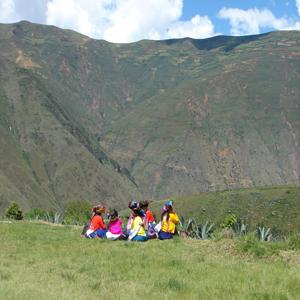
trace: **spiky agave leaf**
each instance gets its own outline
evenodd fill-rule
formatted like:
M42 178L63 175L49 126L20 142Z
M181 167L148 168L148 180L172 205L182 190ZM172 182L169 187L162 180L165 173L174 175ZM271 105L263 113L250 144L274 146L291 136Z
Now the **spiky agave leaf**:
M233 227L233 228L235 235L239 236L244 235L247 233L248 229L248 225L243 222L245 221L239 220Z
M212 237L213 230L214 226L214 224L210 224L210 226L208 221L204 224L200 224L198 227L198 238L203 239L207 239L211 237Z
M246 234L248 229L248 225L243 223L242 222L240 229L240 235L245 235Z
M268 242L272 240L272 236L271 229L269 228L262 227L258 226L257 228L257 232L258 236L261 241L268 241Z
M58 212L57 211L54 215L54 216L53 220L55 224L59 224L62 223L63 219L63 214Z

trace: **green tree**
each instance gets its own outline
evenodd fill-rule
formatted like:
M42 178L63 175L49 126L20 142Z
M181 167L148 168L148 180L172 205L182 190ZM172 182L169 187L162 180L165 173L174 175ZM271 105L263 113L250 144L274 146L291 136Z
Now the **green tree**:
M10 206L6 211L5 217L6 216L8 218L18 220L22 220L23 218L22 210L20 206L15 202L12 202Z

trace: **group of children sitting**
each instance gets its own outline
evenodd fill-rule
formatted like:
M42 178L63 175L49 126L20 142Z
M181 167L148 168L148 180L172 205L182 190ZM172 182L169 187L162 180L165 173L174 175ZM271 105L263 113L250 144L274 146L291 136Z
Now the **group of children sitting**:
M122 221L115 209L110 210L107 215L107 225L103 220L102 214L106 212L104 206L100 205L93 207L93 214L88 224L84 228L82 235L87 238L101 238L111 240L147 241L149 239L157 238L161 240L172 239L176 230L176 226L179 222L179 217L173 210L173 201L169 200L163 206L160 222L156 224L155 219L152 213L148 208L150 202L146 201L138 202L134 201L130 201L128 205L131 211L126 227L123 230Z

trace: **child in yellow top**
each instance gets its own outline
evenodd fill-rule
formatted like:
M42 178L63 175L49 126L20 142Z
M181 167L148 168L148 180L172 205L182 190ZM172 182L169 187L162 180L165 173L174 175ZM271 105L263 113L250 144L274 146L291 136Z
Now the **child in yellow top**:
M161 229L158 234L158 238L161 240L170 239L172 239L174 234L175 234L176 226L179 222L179 218L177 214L173 211L173 201L167 201L164 206L163 208L163 212L161 218Z
M133 213L132 216L132 220L130 229L130 233L128 239L132 241L147 241L148 239L148 237L145 230L143 218L144 216L144 212L138 207L134 208L131 208Z

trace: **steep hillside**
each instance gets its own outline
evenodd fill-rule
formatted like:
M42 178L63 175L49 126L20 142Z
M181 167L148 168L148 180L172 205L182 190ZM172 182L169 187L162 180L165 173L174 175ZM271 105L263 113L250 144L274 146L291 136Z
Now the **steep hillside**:
M299 183L300 89L299 81L300 61L300 32L280 32L248 37L216 37L205 40L186 39L162 41L145 41L129 44L113 44L98 40L94 40L71 31L62 30L55 27L21 22L13 25L0 25L0 59L1 159L0 172L1 180L1 207L5 207L11 198L20 199L29 207L39 204L46 206L61 206L64 202L76 199L101 200L121 206L132 196L139 197L139 191L146 197L160 197L169 194L176 195L228 188Z
M6 207L10 201L15 200L21 204L24 209L35 207L62 209L67 201L82 200L87 200L93 203L101 201L108 205L122 206L133 196L139 195L135 184L129 173L124 170L101 149L96 140L92 139L73 111L77 105L76 93L64 87L64 83L60 83L58 79L53 79L45 66L52 66L50 57L45 57L42 62L30 56L31 52L20 36L23 27L32 26L23 22L23 25L3 26L1 30L0 83L0 104L1 110L0 129L1 133L0 162L1 190L0 209ZM74 100L74 105L70 102L68 108L63 101ZM28 28L28 34L31 38L33 33ZM55 40L54 45L60 45Z
M126 165L144 191L151 196L161 196L167 194L189 194L201 191L219 190L230 188L299 183L299 158L300 68L300 32L285 32L241 39L235 38L216 37L198 44L191 40L180 40L175 42L162 52L147 60L147 65L151 65L151 61L159 59L156 72L161 74L174 65L176 69L168 72L164 79L173 82L171 87L158 87L157 94L141 101L127 114L115 122L102 136L101 145L110 151L116 159Z

